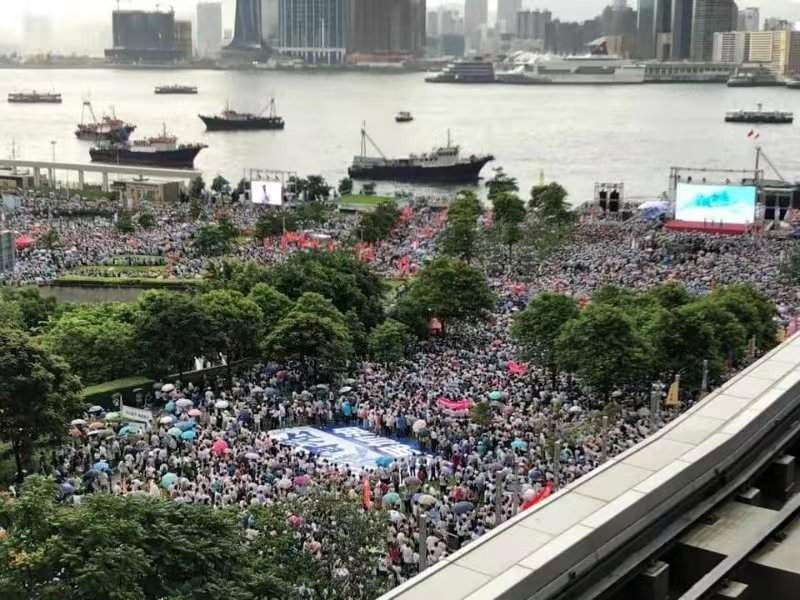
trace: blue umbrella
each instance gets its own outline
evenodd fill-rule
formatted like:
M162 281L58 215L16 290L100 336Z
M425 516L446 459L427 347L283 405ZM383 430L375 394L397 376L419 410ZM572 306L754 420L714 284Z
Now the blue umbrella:
M118 436L126 436L132 433L131 428L129 425L125 425L127 426L123 426L118 432Z
M188 430L183 431L181 435L181 439L189 441L194 440L196 436L196 432L192 429L188 429Z
M473 502L464 501L456 503L453 507L453 512L458 515L466 513L471 511L475 508Z
M196 425L197 424L193 421L180 421L175 424L175 428L176 427L185 432L185 431L193 429Z
M170 435L177 438L181 436L183 432L182 431L182 430L177 427L172 427L166 432Z
M93 469L97 470L98 471L107 471L109 470L109 466L107 462L103 460L102 460L100 461L99 461L93 465Z
M389 466L393 463L394 459L390 457L385 456L381 456L376 460L376 464L380 467L384 467L384 468Z
M171 399L165 406L164 408L165 412L175 412L175 404Z
M165 489L169 489L179 477L174 473L167 473L162 477L161 482L161 486Z
M67 496L73 494L75 490L74 491L74 486L68 482L65 482L60 485L60 489L64 496Z
M528 445L527 443L522 440L518 439L516 439L511 442L511 448L517 450L521 450L523 451L527 449Z
M91 407L90 407L88 411L89 414L99 414L104 412L104 411L103 407L96 405Z

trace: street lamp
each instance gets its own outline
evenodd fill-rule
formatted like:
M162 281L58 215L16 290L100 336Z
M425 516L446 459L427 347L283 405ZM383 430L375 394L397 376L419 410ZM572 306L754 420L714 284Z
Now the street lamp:
M55 156L56 140L51 140L50 143L52 147L52 162L55 162Z

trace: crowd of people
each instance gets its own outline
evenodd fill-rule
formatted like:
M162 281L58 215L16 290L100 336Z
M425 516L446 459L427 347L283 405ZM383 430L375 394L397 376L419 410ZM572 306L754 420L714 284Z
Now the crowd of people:
M446 335L418 343L414 354L392 366L363 361L340 385L322 386L305 380L302 371L269 362L239 373L230 385L221 377L194 384L178 381L158 387L147 401L155 416L146 430L97 409L72 424L73 441L43 460L43 467L57 474L65 500L77 502L84 493L145 494L180 502L234 508L246 516L249 508L303 498L317 491L337 492L368 510L386 509L386 547L375 568L396 585L418 571L421 553L430 565L551 492L597 467L608 456L618 454L645 438L654 427L677 416L678 408L665 408L654 416L643 399L617 389L610 404L602 404L566 373L552 379L532 365L520 365L509 331L512 317L540 290L559 291L583 298L607 283L642 290L675 278L694 294L708 293L714 286L749 281L775 301L783 327L797 316L800 290L779 275L791 242L762 237L735 237L666 232L643 222L634 224L580 223L571 242L532 268L520 266L512 276L488 255L484 265L499 299L488 323L460 326ZM73 264L97 264L124 255L170 256L176 270L198 275L208 265L185 248L194 226L160 213L158 228L129 235L114 233L111 223L68 222L58 227L66 249L44 261L33 252L22 259L17 281L46 279ZM294 448L271 436L270 431L298 425L329 426L353 425L414 446L420 454L360 469ZM412 211L389 239L373 248L368 259L384 274L396 276L400 260L409 271L436 253L436 235L445 221L423 206ZM300 248L273 240L261 245L242 246L237 257L271 265ZM488 403L490 410L485 422L478 422L450 402ZM352 231L353 219L335 219L325 231L335 242ZM322 543L317 527L303 528L306 547L314 551ZM253 225L254 215L245 210L236 216L237 226ZM426 537L420 536L420 515L426 516ZM25 212L13 218L25 226Z

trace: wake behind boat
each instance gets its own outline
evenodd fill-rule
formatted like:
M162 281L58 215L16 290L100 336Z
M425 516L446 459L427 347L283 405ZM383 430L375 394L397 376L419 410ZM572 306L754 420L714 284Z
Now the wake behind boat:
M241 113L226 107L222 114L213 116L199 115L200 119L204 122L208 131L266 130L282 130L285 126L284 119L277 115L275 101L271 99L268 107L258 115L247 113Z
M406 158L391 159L386 157L367 133L365 128L362 128L361 155L354 157L352 165L348 170L349 177L356 179L383 180L416 183L466 183L478 181L481 169L495 158L491 155L473 155L461 158L459 146L451 144L449 133L446 146L435 148L430 154L412 155ZM367 140L381 156L379 157L370 157L366 155Z
M165 126L162 135L141 140L136 140L130 143L109 142L100 144L90 149L90 155L92 162L133 165L141 165L166 168L194 168L194 160L201 150L208 147L204 144L186 144L178 145L176 137L167 134Z

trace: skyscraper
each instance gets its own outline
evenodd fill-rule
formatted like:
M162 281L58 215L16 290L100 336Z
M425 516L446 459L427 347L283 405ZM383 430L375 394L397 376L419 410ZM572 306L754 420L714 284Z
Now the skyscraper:
M230 45L230 48L243 50L260 48L262 44L262 35L261 31L262 21L261 0L236 0L235 25L233 40Z
M417 55L423 53L426 37L426 0L352 0L351 29L349 48L352 53L372 54Z
M280 0L261 0L261 10L262 14L261 29L261 33L262 41L270 46L277 46L279 35L279 24L280 20L279 13Z
M521 0L498 0L498 6L496 26L499 33L516 33L517 14L521 9Z
M742 31L749 31L747 32L759 31L760 27L760 13L758 7L748 7L740 10L738 17L738 25L737 30Z
M689 59L691 52L691 46L694 0L672 0L672 35L671 58L675 60Z
M638 31L637 42L637 53L640 58L647 59L652 59L655 55L655 30L656 0L639 0L638 4L637 19L637 27Z
M659 60L664 60L669 58L671 53L672 37L672 0L656 0L655 4L653 24L654 26L655 58Z
M488 23L488 0L465 0L464 17L464 33L467 35L472 34Z
M691 59L695 61L711 61L713 54L714 33L732 31L736 29L738 18L738 8L734 0L695 0L691 39Z
M197 49L198 55L202 58L212 58L218 55L222 45L222 38L223 34L222 25L222 4L219 2L200 2L197 7Z
M349 0L280 0L279 49L282 53L298 57L311 64L339 64L344 61L350 29L350 10L351 4Z

